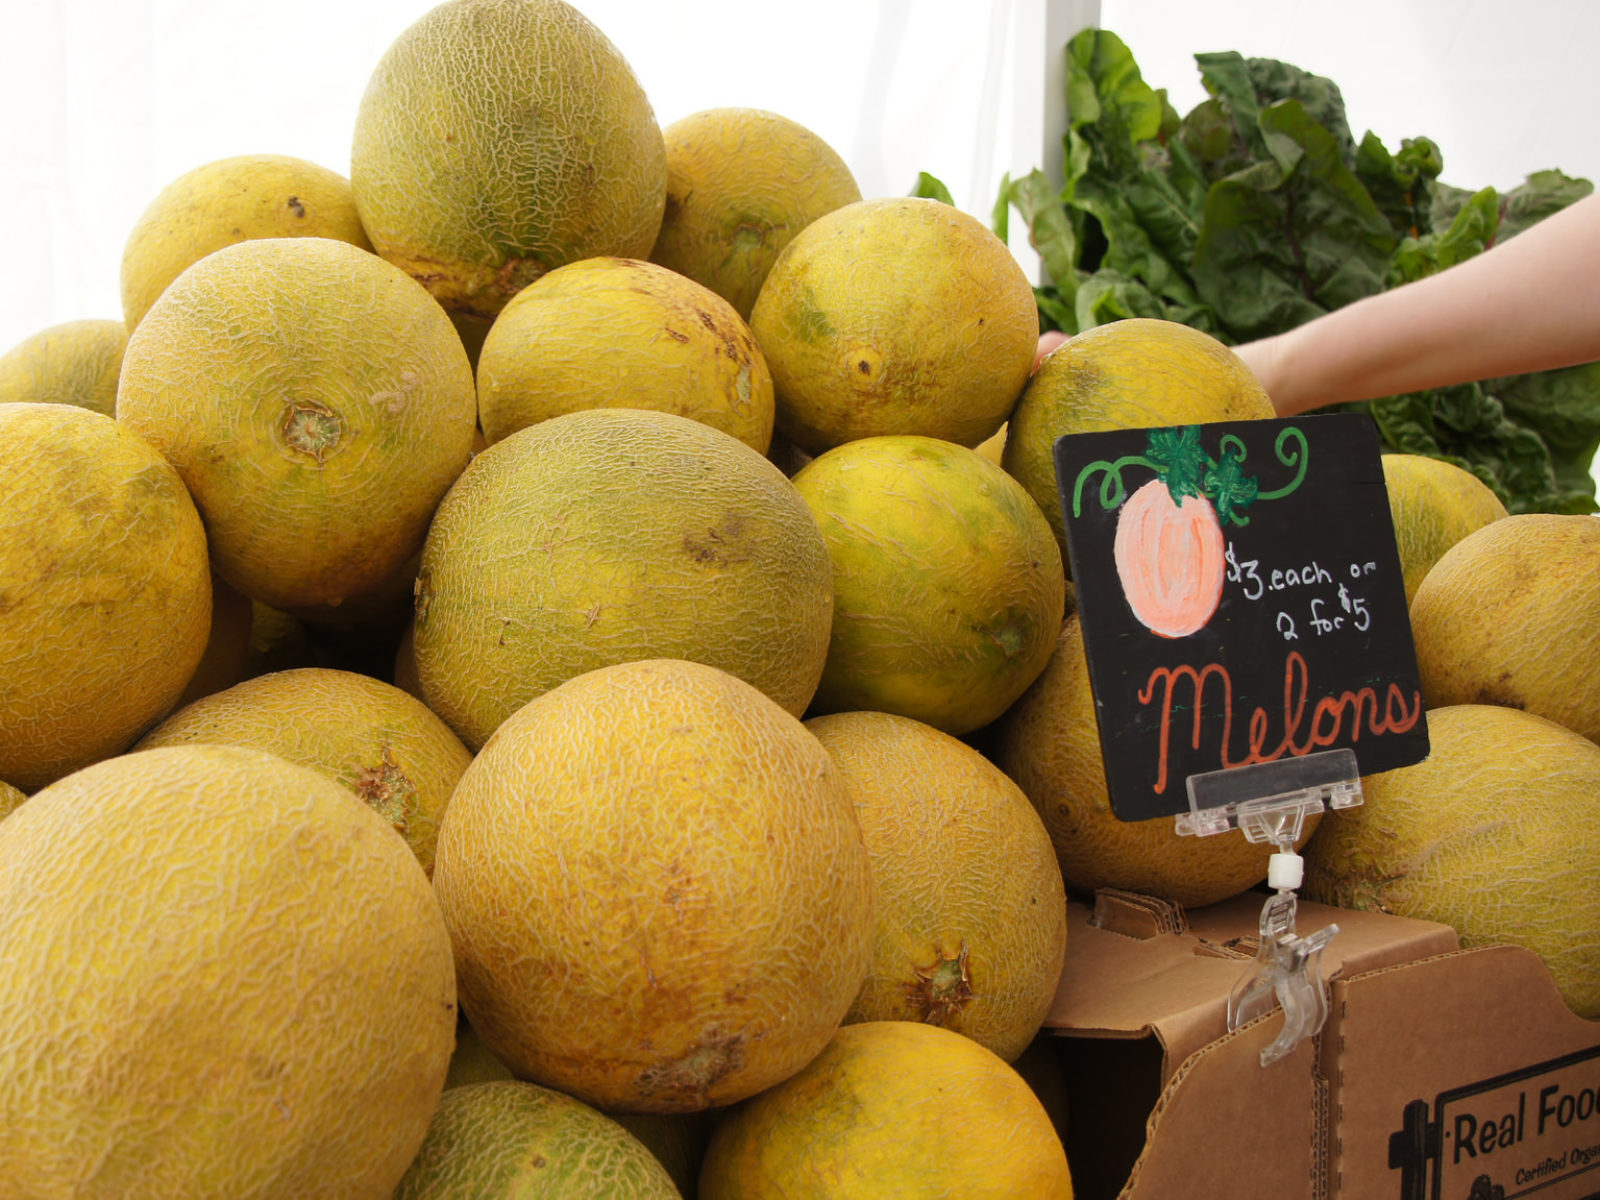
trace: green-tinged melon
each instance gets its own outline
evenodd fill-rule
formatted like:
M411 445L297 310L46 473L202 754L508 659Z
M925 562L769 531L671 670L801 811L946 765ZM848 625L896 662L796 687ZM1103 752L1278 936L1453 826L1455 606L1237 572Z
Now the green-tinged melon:
M647 258L661 225L667 181L663 138L648 99L616 46L578 10L560 0L454 0L431 9L402 33L385 52L369 80L356 117L350 176L360 218L378 253L424 284L445 308L471 322L494 317L511 297L542 274L566 263L601 255Z
M527 1081L503 1080L464 1085L445 1092L417 1156L394 1195L394 1200L480 1200L487 1197L538 1197L550 1200L678 1200L681 1193L649 1149L616 1121L577 1099Z

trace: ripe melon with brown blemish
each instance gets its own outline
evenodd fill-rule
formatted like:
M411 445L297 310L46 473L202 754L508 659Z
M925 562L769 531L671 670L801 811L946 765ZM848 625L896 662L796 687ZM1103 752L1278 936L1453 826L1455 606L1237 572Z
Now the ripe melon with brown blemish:
M303 668L259 676L202 698L173 713L140 740L137 749L201 743L237 745L266 750L313 769L348 788L394 827L411 847L425 871L431 874L438 824L451 793L472 756L446 724L415 697L386 682L342 669Z
M751 685L720 669L682 660L650 659L597 668L540 695L504 721L464 773L441 824L433 883L453 938L463 1007L477 1035L515 1073L610 1111L682 1112L735 1103L795 1073L826 1044L862 985L872 950L873 906L870 859L838 767L801 722Z
M530 1082L503 1079L449 1089L442 1098L423 1143L394 1196L394 1200L476 1200L489 1196L584 1200L596 1196L614 1200L679 1200L680 1192L663 1166L645 1146L616 1120L575 1098Z
M1216 338L1175 321L1131 317L1098 326L1072 337L1044 357L1020 394L1008 422L1001 463L1030 493L1049 519L1065 558L1066 538L1053 456L1054 441L1064 434L1273 417L1275 413L1269 397L1241 358Z
M445 1078L457 1014L450 946L437 901L415 858L384 821L320 774L263 751L198 745L133 752L85 768L35 794L0 825L0 944L7 949L0 987L0 1186L8 1196L73 1196L85 1200L184 1200L226 1196L247 1200L385 1200L421 1146Z
M195 167L168 183L148 205L128 235L121 261L121 294L126 330L133 331L160 295L185 269L214 251L247 239L287 237L320 237L341 240L368 252L372 249L357 214L349 180L324 166L292 156L261 154L228 157Z
M356 115L350 177L359 214L377 252L423 284L447 310L471 318L492 318L527 284L563 264L600 255L647 258L660 228L666 193L665 148L659 126L643 89L615 45L576 9L560 0L454 0L431 9L394 39L371 75Z
M1051 1006L1059 982L1066 946L1066 898L1054 848L1040 817L1020 788L974 748L922 722L881 712L852 712L812 718L805 723L840 767L872 860L877 918L872 967L845 1021L910 1020L940 1025L974 1039L1008 1061L1016 1058L1037 1034Z
M1380 911L1447 924L1457 931L1464 947L1510 942L1540 955L1567 1005L1583 1018L1600 1018L1600 814L1600 746L1546 718L1497 705L1460 704L1427 711L1430 754L1423 762L1363 777L1363 804L1326 815L1305 851L1305 896L1340 907Z
M976 218L937 200L907 197L862 200L833 210L799 231L774 262L753 308L750 324L774 374L777 432L811 454L867 436L915 434L976 446L991 436L1006 419L1028 379L1037 343L1038 315L1031 284L1007 246Z
M772 379L764 356L743 319L721 297L687 277L647 261L598 256L557 268L520 291L497 317L483 345L477 367L480 421L490 443L552 416L595 407L630 407L672 412L718 428L765 455L771 439L774 415Z
M1026 1081L1000 1057L972 1040L935 1026L905 1021L876 1021L842 1027L827 1047L798 1074L726 1114L713 1133L700 1176L700 1200L825 1196L839 1200L875 1200L879 1197L961 1197L967 1200L1072 1200L1070 1167L1050 1117Z
M375 589L419 550L435 505L467 463L477 418L472 370L449 318L422 288L382 258L326 237L247 240L217 251L192 266L164 292L129 340L117 401L117 420L149 440L177 468L206 522L214 567L236 591L276 608L333 605Z
M697 112L669 124L663 131L668 177L665 213L650 259L698 282L727 300L744 320L749 320L759 291L776 257L801 229L823 215L863 198L849 166L829 144L811 130L780 114L749 107L718 107Z
M1250 843L1236 830L1205 837L1179 835L1171 817L1124 822L1114 814L1107 789L1095 706L1078 615L1064 621L1054 654L1037 680L992 728L994 762L1023 789L1043 819L1053 841L1068 892L1085 896L1100 888L1116 888L1148 894L1187 906L1204 906L1240 894L1265 879L1272 845ZM1312 836L1316 818L1307 822L1299 843Z
M1592 515L1531 513L1508 516L1485 525L1461 539L1441 556L1418 587L1409 610L1424 699L1430 708L1464 704L1495 704L1520 709L1549 719L1600 743L1600 673L1592 668L1600 646L1600 520Z
M1003 470L972 449L931 437L906 435L860 438L819 455L794 475L793 486L809 505L826 542L834 571L834 610L827 659L811 711L877 710L912 717L952 734L965 734L996 720L1041 672L1053 651L1065 604L1065 574L1049 525L1031 497Z
M121 750L176 703L203 656L211 625L211 585L206 530L179 475L146 440L108 416L68 404L0 403L0 776L29 791Z
M122 358L127 342L127 328L122 320L86 319L58 323L25 338L0 357L0 402L27 402L77 405L108 415L113 413Z
M425 544L417 589L414 651L418 679L428 702L471 747L481 746L499 723L536 696L586 670L650 656L684 658L720 667L752 683L797 717L812 699L827 653L834 594L828 549L804 500L774 464L730 435L677 414L635 409L591 409L555 417L514 433L477 456L439 506Z

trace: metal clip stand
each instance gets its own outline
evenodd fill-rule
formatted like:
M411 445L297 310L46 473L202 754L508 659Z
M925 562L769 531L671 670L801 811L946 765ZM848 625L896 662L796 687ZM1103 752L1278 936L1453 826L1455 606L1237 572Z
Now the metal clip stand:
M1320 954L1339 929L1333 923L1302 937L1296 930L1297 890L1303 879L1303 861L1294 848L1309 816L1362 803L1359 775L1353 752L1346 749L1189 777L1190 812L1177 816L1177 832L1205 837L1237 827L1251 843L1272 843L1277 849L1269 858L1268 885L1276 890L1263 907L1259 923L1259 945L1253 969L1237 982L1229 998L1228 1025L1231 1031L1269 1010L1275 999L1281 1006L1285 1017L1282 1031L1259 1055L1263 1067L1286 1055L1302 1040L1319 1032L1329 1012L1328 992L1320 970Z

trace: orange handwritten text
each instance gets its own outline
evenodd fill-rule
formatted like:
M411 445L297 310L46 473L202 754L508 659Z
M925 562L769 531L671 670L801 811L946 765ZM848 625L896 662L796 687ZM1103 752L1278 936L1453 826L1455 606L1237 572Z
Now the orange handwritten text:
M1272 715L1258 706L1247 719L1244 753L1235 746L1233 684L1228 670L1215 662L1197 669L1188 665L1155 668L1138 694L1140 705L1160 704L1159 755L1155 793L1162 794L1167 785L1174 712L1179 684L1188 684L1191 710L1191 746L1197 751L1202 749L1204 702L1208 683L1215 681L1221 707L1220 759L1222 767L1231 768L1301 755L1345 741L1358 742L1364 731L1374 736L1406 732L1414 727L1423 714L1421 692L1414 692L1409 700L1396 684L1388 685L1381 700L1373 686L1322 697L1311 704L1309 671L1304 657L1292 650L1285 661L1281 738L1269 748L1274 732Z

